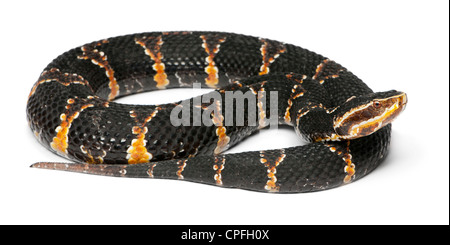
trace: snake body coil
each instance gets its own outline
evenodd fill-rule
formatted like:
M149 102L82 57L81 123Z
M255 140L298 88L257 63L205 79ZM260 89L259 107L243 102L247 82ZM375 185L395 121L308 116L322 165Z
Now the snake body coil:
M122 36L91 43L64 53L47 66L31 90L27 105L27 117L31 128L39 141L51 151L80 163L35 163L33 167L46 168L113 176L181 179L227 187L274 192L305 192L329 189L359 179L375 169L386 156L390 139L391 122L406 105L406 94L395 91L375 93L357 77L340 65L322 56L296 46L275 41L236 34L215 32L161 32ZM221 153L249 135L274 123L293 126L297 133L311 142L305 146L231 154ZM217 88L214 92L188 100L162 105L129 105L112 102L115 98L146 91L183 87L191 87L196 84L210 88ZM187 111L185 123L173 126L175 110ZM235 99L231 107L224 106L230 94L247 96L245 100ZM199 115L208 115L198 122L194 119ZM238 109L243 109L240 118L234 111ZM176 120L182 121L179 113Z

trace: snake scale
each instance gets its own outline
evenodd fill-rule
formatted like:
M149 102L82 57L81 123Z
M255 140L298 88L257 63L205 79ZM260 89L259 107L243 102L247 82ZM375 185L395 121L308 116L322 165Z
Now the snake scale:
M386 157L390 140L391 122L406 106L406 94L395 90L375 93L356 76L339 64L325 57L297 46L267 39L231 33L215 32L150 32L116 37L90 43L66 52L55 59L46 67L32 88L27 101L27 118L34 135L50 151L78 163L56 163L44 162L34 163L32 167L123 177L180 179L226 187L231 187L257 191L287 193L319 191L347 184L361 178L376 168ZM275 125L288 125L310 143L296 147L227 154L226 150L259 130ZM113 102L116 98L146 91L197 86L216 89L199 97L167 104L153 105L132 105Z

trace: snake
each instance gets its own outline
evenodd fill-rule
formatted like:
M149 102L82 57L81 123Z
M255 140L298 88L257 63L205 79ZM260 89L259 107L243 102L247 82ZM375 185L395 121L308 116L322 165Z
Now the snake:
M337 62L301 47L270 39L225 32L173 31L169 32L150 32L119 36L92 42L70 50L55 58L42 72L29 93L26 110L28 122L32 132L41 144L54 153L65 158L71 162L37 162L30 167L118 177L176 179L224 187L271 193L299 193L325 190L349 184L369 174L386 159L390 142L392 121L404 110L407 102L406 93L394 90L375 92L360 79ZM291 128L308 143L287 148L231 153L225 152L251 135L277 126ZM210 88L207 93L185 100L173 98L174 103L158 104L125 104L114 100L131 94L174 88L194 88Z

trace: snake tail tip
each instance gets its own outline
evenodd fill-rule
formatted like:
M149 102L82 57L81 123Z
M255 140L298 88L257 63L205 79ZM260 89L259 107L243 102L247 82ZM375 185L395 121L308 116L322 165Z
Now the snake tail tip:
M31 165L30 164L30 168L34 168L49 169L63 169L67 168L67 163L57 162L38 162Z
M35 163L29 166L31 168L39 168L40 164L38 161L37 163Z

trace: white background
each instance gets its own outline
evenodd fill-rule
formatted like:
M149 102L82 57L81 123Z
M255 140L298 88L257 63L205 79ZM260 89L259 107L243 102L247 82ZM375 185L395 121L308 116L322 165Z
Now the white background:
M1 105L0 218L0 224L449 224L449 28L449 2L444 0L406 1L393 0L383 1L263 1L211 1L110 1L0 1L0 65ZM148 31L167 31L171 30L211 30L235 32L274 39L308 48L339 62L361 78L376 91L395 89L407 92L409 100L406 110L393 124L392 144L389 157L376 171L359 181L340 188L317 193L280 195L221 188L181 181L116 178L33 169L28 166L37 161L66 161L48 151L37 142L28 127L25 115L26 102L30 89L45 66L54 58L63 52L91 41L119 35ZM232 151L257 150L298 145L302 143L291 130L269 130L255 136L236 147ZM120 101L128 103L136 99L140 103L163 103L189 97L193 94L190 89L181 91L169 91L149 93Z

